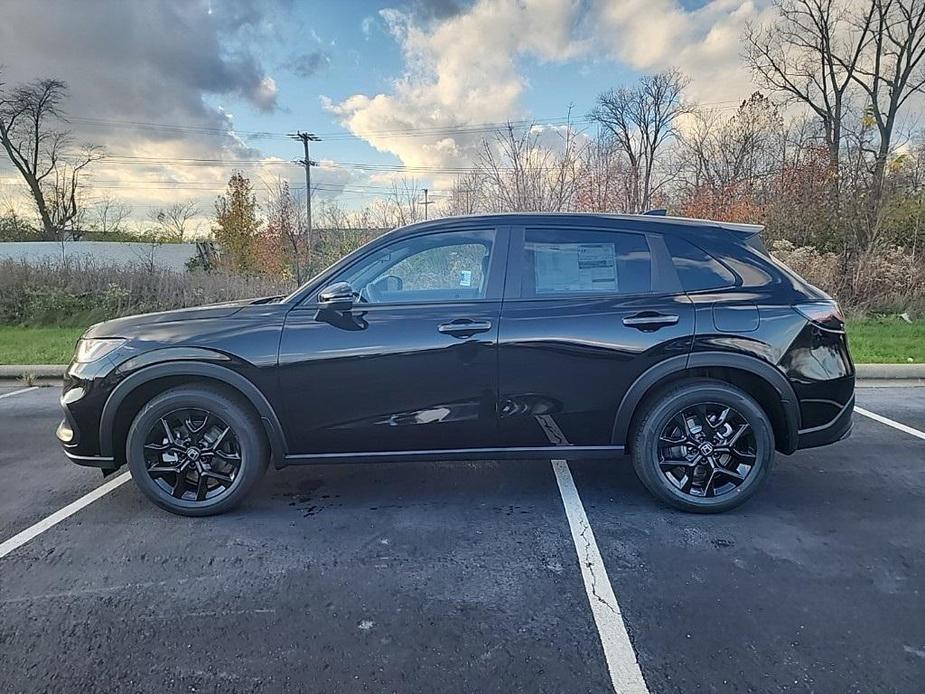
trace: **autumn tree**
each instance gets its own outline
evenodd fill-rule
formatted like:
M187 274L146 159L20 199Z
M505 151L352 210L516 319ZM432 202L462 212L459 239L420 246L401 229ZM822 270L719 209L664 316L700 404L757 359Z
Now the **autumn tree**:
M298 285L302 284L307 257L307 245L304 206L297 201L291 192L288 182L278 179L269 189L265 208L267 220L261 235L261 254L264 258L262 265L273 273L288 276Z
M680 179L688 200L682 210L685 215L736 221L757 221L763 217L763 208L786 151L783 119L775 105L765 96L757 92L742 103L731 117L724 117L719 110L697 109L691 115L690 122L679 139L683 167Z
M226 193L216 199L213 232L222 260L230 269L243 274L253 274L259 270L258 261L256 252L261 223L258 217L257 201L250 180L240 172L234 172L229 180Z

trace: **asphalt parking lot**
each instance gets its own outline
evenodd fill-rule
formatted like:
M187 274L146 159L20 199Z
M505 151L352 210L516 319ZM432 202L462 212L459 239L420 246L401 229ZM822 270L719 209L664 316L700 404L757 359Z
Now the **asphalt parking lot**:
M108 691L147 692L607 692L612 681L552 465L535 462L471 463L319 466L270 471L257 493L233 514L207 519L176 518L147 503L131 484L124 484L0 558L0 692ZM627 459L569 465L649 692L923 692L925 680L925 440L858 414L852 438L830 447L779 457L769 484L744 508L719 516L690 516L656 505L635 478ZM0 542L9 539L102 484L100 473L66 463L52 436L58 420L57 389L43 387L0 399ZM878 388L858 390L859 406L925 432L925 388Z

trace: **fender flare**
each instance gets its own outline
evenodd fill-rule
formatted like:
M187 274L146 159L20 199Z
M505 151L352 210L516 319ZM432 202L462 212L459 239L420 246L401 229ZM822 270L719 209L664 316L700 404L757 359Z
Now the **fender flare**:
M247 399L261 418L269 440L272 459L276 462L283 460L288 451L282 426L273 408L260 389L244 376L226 367L209 362L175 360L161 362L146 366L130 374L117 385L107 399L102 411L99 429L101 456L113 456L113 432L118 411L127 397L139 387L156 379L171 376L199 376L219 381L233 388Z
M672 357L653 366L638 377L626 392L618 407L612 433L612 443L626 444L631 422L638 406L650 389L665 378L673 374L696 368L709 367L722 367L733 368L753 374L768 383L779 396L784 414L787 440L778 442L783 453L790 453L795 450L801 418L798 398L792 386L784 374L771 364L756 357L736 353L722 352L698 352Z

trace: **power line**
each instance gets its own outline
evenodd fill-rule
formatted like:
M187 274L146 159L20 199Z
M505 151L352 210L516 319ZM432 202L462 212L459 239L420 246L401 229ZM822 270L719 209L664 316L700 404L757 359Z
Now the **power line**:
M577 118L565 116L550 118L539 118L466 124L455 124L423 126L406 126L386 129L370 130L362 134L342 131L333 131L326 133L317 133L318 137L327 140L364 139L375 136L392 136L397 137L420 136L437 136L441 135L475 133L509 127L520 128L547 125L579 125L591 122L590 116ZM121 127L163 130L189 134L240 135L248 136L258 139L289 139L289 133L252 130L239 130L230 125L224 128L218 127L187 125L97 118L82 116L69 116L69 121L93 127Z

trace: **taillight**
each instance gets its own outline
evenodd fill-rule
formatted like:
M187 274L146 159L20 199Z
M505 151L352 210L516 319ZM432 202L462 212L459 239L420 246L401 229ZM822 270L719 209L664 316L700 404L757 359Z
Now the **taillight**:
M810 321L817 325L829 330L844 331L844 316L836 301L829 300L795 305L793 308Z

